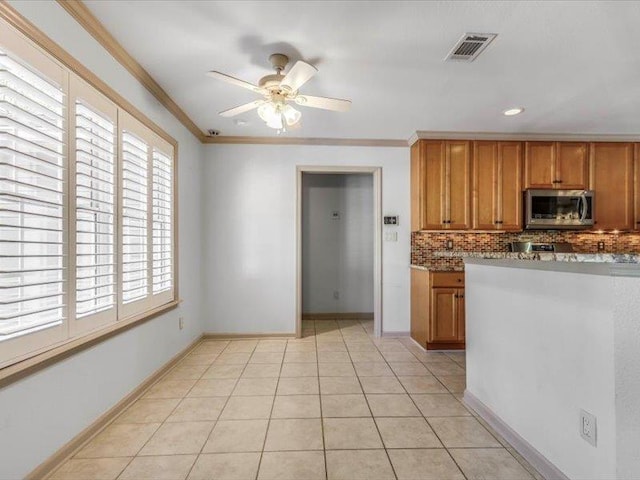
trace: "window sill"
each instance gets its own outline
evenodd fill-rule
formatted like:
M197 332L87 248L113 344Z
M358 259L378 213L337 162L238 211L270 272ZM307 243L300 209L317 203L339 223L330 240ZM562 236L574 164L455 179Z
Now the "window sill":
M12 383L60 361L85 349L104 341L137 325L175 308L180 304L182 300L175 300L145 312L127 318L78 338L71 339L45 351L41 352L0 369L0 389Z

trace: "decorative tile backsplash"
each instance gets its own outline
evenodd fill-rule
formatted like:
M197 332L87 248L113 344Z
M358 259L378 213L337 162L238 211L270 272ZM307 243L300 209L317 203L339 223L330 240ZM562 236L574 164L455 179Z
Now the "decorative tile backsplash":
M465 252L509 252L509 244L514 241L555 242L566 242L572 244L574 251L581 253L598 253L598 246L598 242L604 242L605 249L599 253L640 253L640 233L603 234L583 232L561 231L529 231L518 233L484 233L462 232L411 232L411 264L423 266L433 270L463 270L462 258L437 258L433 253L446 251L447 241L452 240L453 246L452 251Z

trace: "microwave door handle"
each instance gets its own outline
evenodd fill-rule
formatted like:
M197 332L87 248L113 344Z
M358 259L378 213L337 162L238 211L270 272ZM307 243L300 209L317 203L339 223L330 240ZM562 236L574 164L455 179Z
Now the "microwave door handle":
M580 221L584 223L587 213L587 202L586 195L582 194L580 198L581 207L580 208L581 216Z

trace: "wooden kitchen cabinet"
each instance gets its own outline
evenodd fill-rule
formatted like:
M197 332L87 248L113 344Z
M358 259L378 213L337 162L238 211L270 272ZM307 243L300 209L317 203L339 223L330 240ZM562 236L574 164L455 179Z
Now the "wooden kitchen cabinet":
M522 230L522 146L521 142L510 142L482 141L474 142L472 172L473 181L472 208L472 224L474 229L481 230L501 230L518 231Z
M464 272L429 272L424 270L412 269L411 280L411 335L414 340L427 349L464 349L465 341Z
M412 231L450 229L466 229L470 227L470 187L471 141L461 141L419 140L411 147L411 194L412 204L411 223Z
M414 340L425 348L428 334L428 320L429 290L428 286L429 280L429 272L425 270L420 270L411 268L411 335Z
M525 142L524 189L543 189L547 188L560 189L586 189L589 183L588 179L589 169L589 147L587 143L579 142Z
M630 143L592 143L590 147L590 189L595 191L594 209L595 217L594 230L630 230L636 227L634 216L634 145Z
M634 173L634 211L635 215L634 220L635 221L634 226L635 230L640 230L640 143L635 144L635 150Z

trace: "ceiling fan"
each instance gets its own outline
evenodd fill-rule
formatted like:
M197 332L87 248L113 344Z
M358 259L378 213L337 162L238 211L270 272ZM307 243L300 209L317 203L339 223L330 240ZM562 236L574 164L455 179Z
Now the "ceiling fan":
M337 111L348 111L352 101L333 98L304 95L299 94L299 89L318 72L314 66L302 61L297 61L286 75L282 73L289 62L289 58L283 54L275 53L268 58L277 73L262 77L256 85L216 71L207 72L210 76L250 90L263 96L261 99L223 111L218 114L224 117L232 117L257 108L260 118L266 122L267 126L285 132L287 127L293 127L298 126L302 114L288 103L292 102L301 106Z

